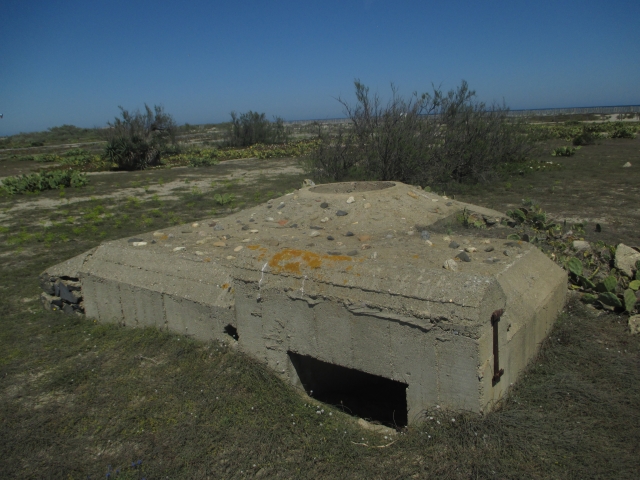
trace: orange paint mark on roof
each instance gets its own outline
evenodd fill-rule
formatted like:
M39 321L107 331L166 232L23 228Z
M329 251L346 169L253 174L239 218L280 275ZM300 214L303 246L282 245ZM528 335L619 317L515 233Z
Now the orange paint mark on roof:
M274 255L268 263L273 272L277 272L284 271L290 273L301 273L301 269L308 269L317 270L325 264L330 265L337 261L352 261L351 257L342 255L330 255L318 254L310 251L295 249L284 249Z

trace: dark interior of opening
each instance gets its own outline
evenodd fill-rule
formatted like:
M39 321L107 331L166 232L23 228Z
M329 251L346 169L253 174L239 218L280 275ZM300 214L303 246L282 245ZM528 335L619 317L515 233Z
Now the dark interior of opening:
M236 340L236 342L239 338L238 332L236 328L230 324L228 324L228 325L224 327L224 333L230 336Z
M394 428L407 426L408 418L406 396L407 384L348 368L321 361L311 357L302 355L292 352L287 352L307 393L314 398L341 409L346 413Z

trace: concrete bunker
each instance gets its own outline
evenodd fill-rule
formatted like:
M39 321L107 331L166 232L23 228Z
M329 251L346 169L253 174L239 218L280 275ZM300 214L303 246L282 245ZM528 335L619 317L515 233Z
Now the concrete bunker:
M503 396L534 355L565 302L566 278L565 272L529 243L484 237L436 234L432 226L465 211L485 220L487 228L500 228L501 213L453 200L397 182L352 182L309 187L223 218L209 219L106 243L90 251L46 270L41 277L44 306L128 326L156 326L200 339L236 342L239 349L266 364L289 384L330 396L349 380L363 392L384 388L397 393L375 403L375 395L340 392L355 397L355 405L369 397L382 414L364 414L383 423L399 425L419 421L424 411L437 406L486 412Z

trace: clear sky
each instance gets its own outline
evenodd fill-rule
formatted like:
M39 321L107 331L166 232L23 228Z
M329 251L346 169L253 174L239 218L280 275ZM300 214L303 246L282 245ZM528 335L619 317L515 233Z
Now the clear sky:
M517 0L421 1L333 0L311 1L245 1L50 0L3 0L0 4L0 114L0 135L40 130L68 123L83 127L103 126L119 114L118 105L131 110L161 103L180 125L228 121L230 111L258 111L287 120L332 118L344 116L336 97L353 100L353 82L356 77L382 96L387 96L393 81L403 95L430 90L432 83L448 91L465 79L483 102L505 101L512 109L583 106L640 104L640 0L522 1Z

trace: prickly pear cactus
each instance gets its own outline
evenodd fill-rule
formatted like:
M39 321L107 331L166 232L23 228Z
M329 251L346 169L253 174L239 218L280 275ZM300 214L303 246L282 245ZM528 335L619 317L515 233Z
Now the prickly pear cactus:
M625 310L630 313L634 310L635 306L637 300L635 294L632 289L627 289L624 293L624 302Z

